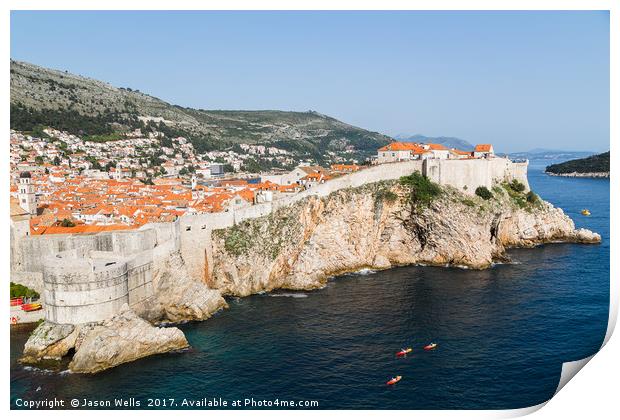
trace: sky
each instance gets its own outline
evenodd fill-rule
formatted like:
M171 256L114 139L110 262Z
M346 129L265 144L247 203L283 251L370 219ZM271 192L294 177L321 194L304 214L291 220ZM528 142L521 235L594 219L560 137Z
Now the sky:
M12 11L11 16L11 58L102 80L115 86L133 88L178 105L206 109L273 109L299 111L314 110L360 127L389 135L410 134L459 137L473 143L494 143L496 151L513 152L541 148L597 151L609 151L609 15L607 11L435 12L336 12L98 11L77 12L57 11Z

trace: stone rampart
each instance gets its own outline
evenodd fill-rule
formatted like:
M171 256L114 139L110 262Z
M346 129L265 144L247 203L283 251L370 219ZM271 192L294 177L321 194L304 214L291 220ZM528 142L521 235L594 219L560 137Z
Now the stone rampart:
M152 223L135 230L107 232L88 235L48 235L14 238L11 256L11 267L14 279L31 274L42 285L47 321L73 324L99 321L114 315L124 303L136 305L153 296L155 290L154 275L173 253L180 252L189 274L194 280L203 281L210 277L212 256L211 236L212 230L227 228L246 220L268 215L277 209L288 206L312 196L324 197L338 190L358 187L369 183L397 179L418 170L436 183L452 186L467 194L473 194L478 186L492 187L495 183L517 179L529 188L527 181L527 162L517 163L501 158L494 159L440 160L433 159L408 161L378 165L319 184L296 194L284 195L276 201L259 204L225 212L182 216L174 223Z

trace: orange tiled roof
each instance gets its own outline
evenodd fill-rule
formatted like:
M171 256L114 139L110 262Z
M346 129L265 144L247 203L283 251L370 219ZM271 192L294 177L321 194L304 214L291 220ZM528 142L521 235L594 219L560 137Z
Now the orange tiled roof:
M380 147L379 151L410 151L416 153L424 153L424 149L415 143L397 142L393 142L381 148Z
M492 146L491 144L479 144L477 145L476 145L474 150L477 152L491 152Z

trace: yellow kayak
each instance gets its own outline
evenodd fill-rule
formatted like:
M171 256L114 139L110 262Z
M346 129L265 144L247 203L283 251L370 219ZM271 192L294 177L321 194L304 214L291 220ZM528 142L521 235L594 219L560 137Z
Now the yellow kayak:
M412 352L412 348L405 348L407 349L402 349L396 353L396 356L399 357L404 356L411 352Z
M582 215L586 216L590 216L591 214L589 210L587 209L583 209L581 212Z

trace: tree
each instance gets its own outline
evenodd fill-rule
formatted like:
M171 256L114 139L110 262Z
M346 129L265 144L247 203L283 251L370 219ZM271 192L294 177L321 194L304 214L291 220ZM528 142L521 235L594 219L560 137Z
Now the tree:
M38 165L43 165L44 161L42 156L36 156L35 159L35 163Z
M489 200L493 197L492 193L489 191L487 187L483 186L476 187L475 194L485 200Z
M55 156L53 160L53 164L56 166L59 166L61 162L59 157L57 156Z
M64 218L61 222L61 226L64 227L75 227L75 223L72 221L66 218Z

